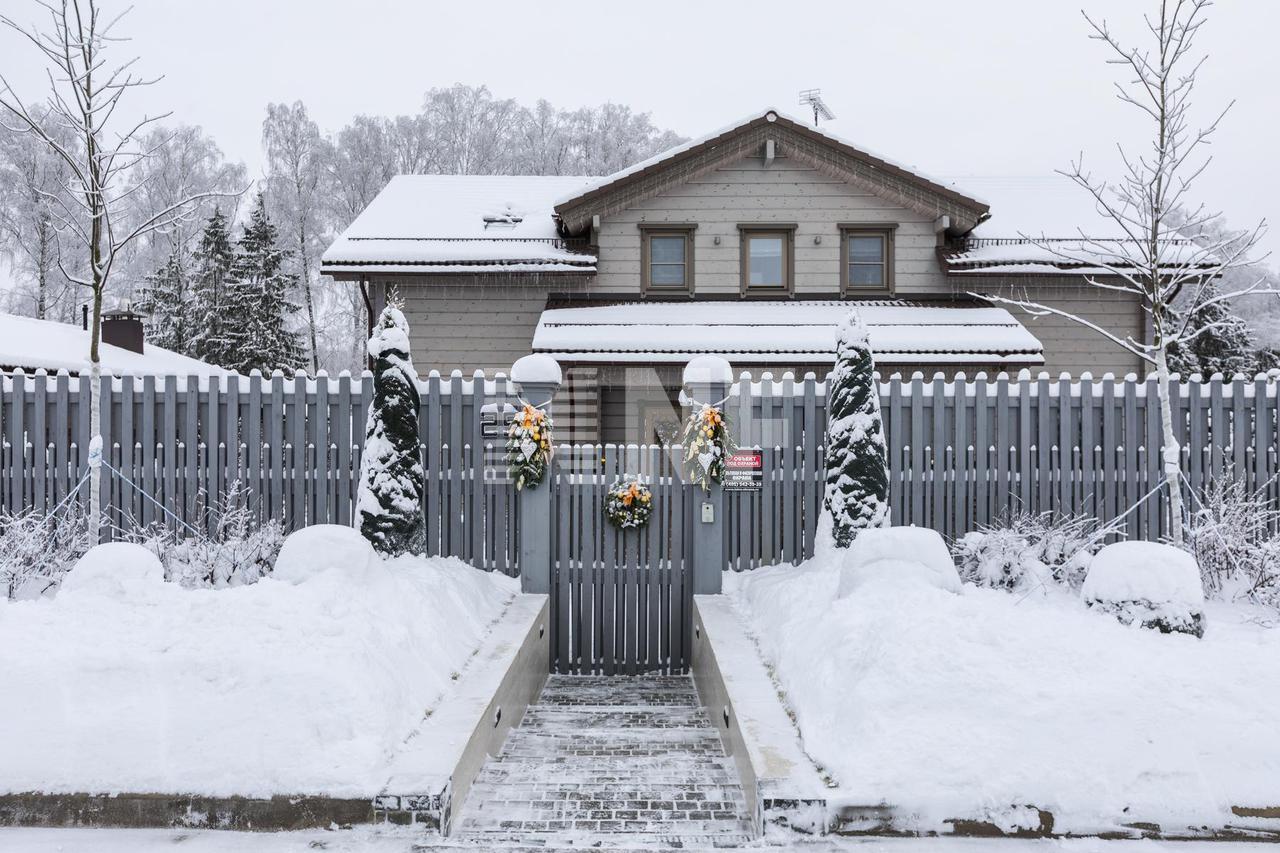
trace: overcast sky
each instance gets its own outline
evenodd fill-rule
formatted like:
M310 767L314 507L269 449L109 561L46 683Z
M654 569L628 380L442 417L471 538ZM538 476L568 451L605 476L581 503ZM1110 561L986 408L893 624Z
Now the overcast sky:
M819 86L837 117L827 128L901 163L963 183L974 175L973 193L997 201L999 187L1031 188L1082 151L1101 173L1114 169L1114 142L1138 139L1139 127L1109 89L1121 70L1104 64L1104 46L1089 40L1081 5L1137 36L1142 12L1155 8L1157 0L950 0L790 2L650 0L638 3L436 2L421 0L136 0L120 31L134 37L122 50L138 55L142 71L165 74L164 82L145 93L146 109L175 111L174 121L203 125L231 157L261 167L260 128L266 102L302 99L324 130L336 130L357 113L393 115L418 111L424 90L457 82L488 85L495 95L531 103L541 96L564 108L615 101L652 114L656 124L693 137L769 105L798 114L797 90ZM1237 100L1214 145L1215 162L1200 183L1198 195L1239 227L1263 218L1278 220L1265 245L1280 257L1280 173L1274 163L1280 119L1280 65L1273 58L1280 35L1280 1L1219 0L1199 43L1211 57L1201 73L1197 103L1205 121L1230 100ZM0 36L0 67L22 93L41 92L43 76L30 50L6 33ZM35 18L25 0L0 0L18 18Z

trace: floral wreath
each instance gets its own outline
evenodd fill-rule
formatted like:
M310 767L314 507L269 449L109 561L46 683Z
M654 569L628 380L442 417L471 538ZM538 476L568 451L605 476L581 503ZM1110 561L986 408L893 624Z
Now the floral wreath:
M648 486L636 477L619 477L608 490L604 506L604 517L615 527L621 529L639 529L648 524L652 511L652 493Z
M704 404L697 410L691 413L684 426L681 442L685 446L684 469L685 479L709 491L712 483L721 483L724 477L727 458L733 449L733 443L729 436L725 417L720 407Z
M546 412L526 402L522 409L516 412L507 431L507 462L509 474L515 481L517 490L536 487L545 478L552 450L552 420Z

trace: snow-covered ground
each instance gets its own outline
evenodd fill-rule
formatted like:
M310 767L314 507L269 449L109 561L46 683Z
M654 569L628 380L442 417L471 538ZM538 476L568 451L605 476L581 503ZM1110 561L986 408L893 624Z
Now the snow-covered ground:
M800 567L780 566L729 577L727 588L744 614L796 717L806 751L839 785L837 800L862 804L888 803L899 807L922 828L938 828L946 818L984 816L1015 827L1021 817L1009 807L1032 805L1054 812L1055 831L1094 830L1133 820L1155 821L1171 827L1233 823L1230 806L1280 806L1280 627L1265 627L1266 612L1241 605L1208 604L1204 639L1123 625L1064 590L1030 596L965 585L958 595L919 578L891 572L871 573L840 598L841 558L822 554Z
M188 589L160 580L158 565L114 566L112 571L74 568L55 597L0 606L0 792L153 792L222 795L320 794L361 797L377 793L385 782L389 758L444 695L518 588L514 579L475 570L454 559L368 559L318 528L308 528L310 541L286 543L274 576L248 586L224 589Z
M211 830L201 831L80 829L0 829L0 849L10 853L158 853L179 850L183 853L313 853L319 849L328 853L404 853L431 848L432 843L444 845L448 842L414 828L399 829L362 827L351 831L321 831L270 833L248 833ZM1034 841L950 838L862 838L858 839L803 839L747 845L743 850L792 851L799 853L1186 853L1267 853L1274 845L1214 842L1192 843L1082 839Z

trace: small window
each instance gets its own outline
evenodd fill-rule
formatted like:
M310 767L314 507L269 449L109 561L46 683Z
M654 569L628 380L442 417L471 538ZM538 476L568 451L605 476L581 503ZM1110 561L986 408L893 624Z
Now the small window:
M741 272L743 292L773 292L790 293L792 286L792 246L793 230L777 230L765 228L742 228Z
M845 294L863 292L884 292L892 290L893 265L893 229L842 228L842 265L841 278L842 290Z
M692 292L693 278L693 226L683 226L678 229L667 227L650 229L642 227L642 290L646 292L660 291Z

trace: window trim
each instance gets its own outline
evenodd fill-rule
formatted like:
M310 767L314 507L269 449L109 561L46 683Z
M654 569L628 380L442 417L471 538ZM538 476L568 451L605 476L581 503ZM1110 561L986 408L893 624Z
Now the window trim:
M641 295L646 296L653 294L671 294L693 296L695 288L695 234L697 223L640 223L639 227L641 234ZM655 285L651 283L650 260L650 241L653 236L679 236L685 238L685 281L683 285Z
M742 223L738 225L740 248L740 296L772 296L783 295L793 298L795 291L795 236L798 226L793 223ZM749 284L749 241L752 236L782 236L784 253L783 266L784 281L782 287L763 286L759 285L753 286Z
M897 223L840 223L838 227L840 235L840 291L842 298L862 294L896 294L895 271L895 250ZM876 288L851 286L849 272L850 263L849 254L849 237L879 236L883 241L885 251L883 264L884 272L882 285Z

